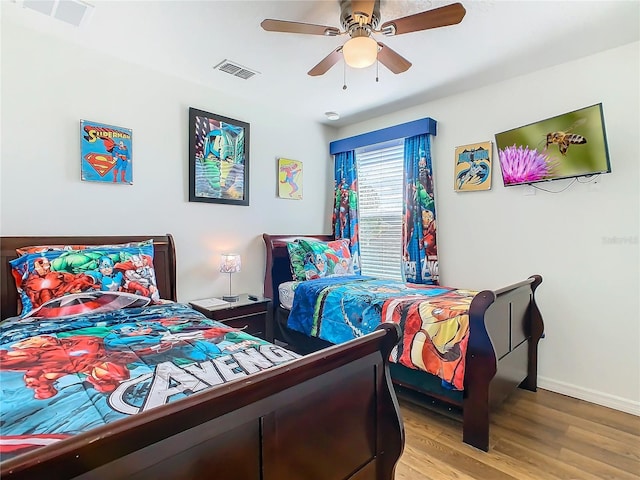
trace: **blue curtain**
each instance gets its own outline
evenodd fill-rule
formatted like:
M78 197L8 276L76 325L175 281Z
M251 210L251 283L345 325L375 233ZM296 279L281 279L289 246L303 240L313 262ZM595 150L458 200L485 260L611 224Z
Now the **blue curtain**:
M333 217L333 233L335 239L346 238L350 239L351 245L351 253L354 265L354 269L356 273L360 273L360 258L358 226L357 172L354 151L347 151L335 154L335 195Z
M403 214L403 272L406 282L422 284L438 284L438 267L436 233L436 216L429 135L422 134L405 139L404 154L404 164L405 194Z

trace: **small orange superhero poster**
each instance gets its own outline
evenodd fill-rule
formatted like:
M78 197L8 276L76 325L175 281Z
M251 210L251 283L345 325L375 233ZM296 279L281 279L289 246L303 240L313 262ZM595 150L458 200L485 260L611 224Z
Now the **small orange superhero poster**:
M132 174L132 130L127 128L119 127L81 119L81 177L83 181L103 182L133 185Z
M455 176L454 189L456 192L489 190L491 186L492 152L492 142L483 142L481 143L473 144L456 147L455 152Z

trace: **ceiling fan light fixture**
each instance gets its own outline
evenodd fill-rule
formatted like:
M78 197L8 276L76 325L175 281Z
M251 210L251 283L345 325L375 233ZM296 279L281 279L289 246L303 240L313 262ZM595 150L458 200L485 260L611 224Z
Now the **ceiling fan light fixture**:
M399 74L408 70L413 64L392 49L370 37L374 34L392 36L444 27L460 23L466 14L464 6L458 2L386 21L377 29L381 20L380 5L384 0L338 0L340 7L340 19L342 31L335 27L281 20L264 19L261 24L263 30L287 33L332 36L347 34L350 38L344 44L337 47L310 70L306 73L313 77L324 74L342 59L344 60L345 74L347 65L353 68L366 68L378 62L395 74ZM71 1L69 0L27 0L32 2ZM433 0L421 0L431 6ZM347 89L345 81L342 89Z
M343 56L346 64L353 68L365 68L374 64L377 58L378 50L378 44L374 39L368 36L358 36L352 38L345 43L342 49Z

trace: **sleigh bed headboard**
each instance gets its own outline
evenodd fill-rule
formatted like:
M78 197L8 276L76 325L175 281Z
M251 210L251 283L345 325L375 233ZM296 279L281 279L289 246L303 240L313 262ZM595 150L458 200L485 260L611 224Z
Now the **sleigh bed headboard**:
M266 248L266 264L264 286L264 296L272 299L273 308L276 309L279 305L279 298L278 285L287 281L292 281L292 276L289 255L287 247L287 243L300 238L311 238L323 241L329 241L334 240L333 235L324 234L306 235L271 235L264 232L263 237Z
M171 235L167 234L162 236L28 236L17 237L10 236L0 237L0 320L17 315L18 301L18 295L9 262L17 257L16 248L27 246L40 245L109 245L153 239L154 249L154 265L157 285L162 299L177 301L175 244Z

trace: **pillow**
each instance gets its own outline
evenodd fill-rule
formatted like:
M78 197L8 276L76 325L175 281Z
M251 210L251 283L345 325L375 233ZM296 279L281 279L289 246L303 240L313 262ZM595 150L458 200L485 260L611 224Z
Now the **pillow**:
M135 247L142 246L153 243L153 238L142 242L137 242L108 245L42 245L21 247L16 249L16 254L20 256L31 253L43 253L48 251L65 250L103 249L108 248L120 249L130 247Z
M86 246L87 248L77 250L55 249L25 254L10 262L22 307L21 316L23 317L47 302L71 294L96 291L127 292L147 297L155 302L160 301L153 264L153 242L143 242L126 246L109 245L99 246Z
M291 271L293 280L305 280L304 263L305 251L301 245L298 240L287 243L287 249L289 254Z
M353 261L349 249L350 243L348 239L341 239L327 242L303 240L299 240L299 244L305 252L303 263L304 263L304 279L308 280L323 277L334 276L355 275L354 270Z
M22 317L20 323L27 322L40 321L44 319L50 320L61 319L86 314L93 314L104 313L125 308L137 308L144 307L153 302L150 298L134 294L117 291L118 292L104 291L91 291L73 294L70 294L55 298L44 303L39 307L29 312Z

